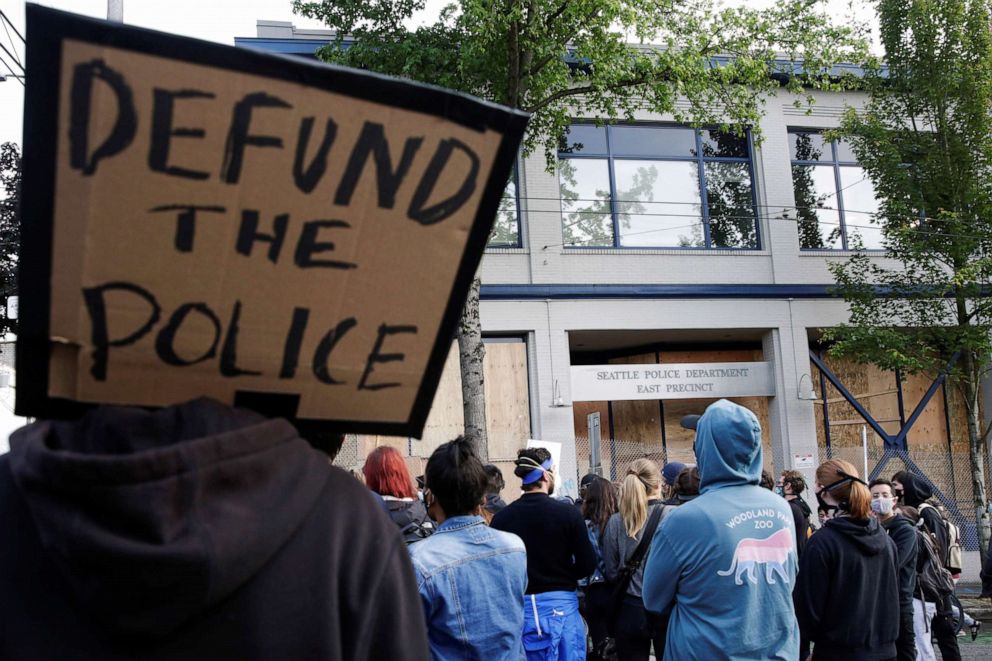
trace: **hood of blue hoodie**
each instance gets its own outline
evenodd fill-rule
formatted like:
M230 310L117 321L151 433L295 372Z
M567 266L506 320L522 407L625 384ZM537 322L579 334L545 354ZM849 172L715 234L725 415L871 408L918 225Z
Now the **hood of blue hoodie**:
M700 493L731 486L758 484L761 476L763 458L760 423L752 411L722 398L708 407L698 422L695 445L695 449L700 476Z

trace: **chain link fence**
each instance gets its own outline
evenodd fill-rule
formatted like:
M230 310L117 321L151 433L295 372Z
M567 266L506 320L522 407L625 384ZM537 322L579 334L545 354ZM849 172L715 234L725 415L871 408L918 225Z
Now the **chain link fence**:
M819 461L836 458L850 461L863 476L887 479L899 471L908 470L927 479L937 499L944 504L953 520L961 529L962 545L965 550L978 550L978 513L973 497L969 454L934 447L912 448L907 452L886 451L881 441L876 438L874 442L869 441L868 445L819 447ZM673 461L694 465L695 458L690 447L666 448L640 441L601 439L601 476L611 480L621 479L632 462L639 458L650 458L661 467ZM590 443L588 437L577 437L575 441L576 479L590 472ZM986 458L985 474L987 498L992 498L992 482L988 478L992 464L992 454ZM773 449L776 467L780 459Z
M617 480L622 478L633 461L640 458L647 458L657 463L660 468L669 462L680 462L686 464L695 464L695 458L690 447L682 448L668 448L639 440L609 439L602 439L600 443L601 475L609 480ZM577 469L577 480L590 472L591 443L587 437L575 437L575 450Z
M954 452L934 447L914 448L904 451L886 450L879 439L866 446L820 447L820 460L833 459L842 459L851 463L870 478L890 479L895 473L905 470L924 478L929 482L935 498L945 506L951 518L961 530L961 542L964 550L978 551L978 510L974 501L969 454L962 452ZM986 498L991 493L989 479L989 457L985 457L985 480Z

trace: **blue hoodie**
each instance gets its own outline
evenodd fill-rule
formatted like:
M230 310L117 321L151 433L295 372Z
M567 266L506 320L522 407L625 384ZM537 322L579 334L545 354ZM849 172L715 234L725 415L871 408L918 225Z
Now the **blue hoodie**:
M771 659L794 661L799 655L799 632L791 596L797 572L793 516L787 501L758 485L762 468L761 426L751 411L723 399L709 406L698 422L695 447L700 477L700 496L666 515L653 540L644 573L643 600L648 610L660 613L672 608L665 652L666 659L734 660Z

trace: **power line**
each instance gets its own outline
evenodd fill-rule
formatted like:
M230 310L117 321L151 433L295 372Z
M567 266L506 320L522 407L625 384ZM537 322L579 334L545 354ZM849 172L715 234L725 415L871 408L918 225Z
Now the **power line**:
M22 73L26 73L24 68L13 54L11 54L9 50L0 42L0 49L10 57L21 69ZM11 68L11 73L14 73ZM8 64L8 69L10 68Z
M11 48L16 55L16 44L11 36L7 26L7 22L0 21L4 28L4 30L11 45ZM23 65L19 58L15 58L15 62L23 69Z
M24 82L21 75L15 73L8 63L0 56L0 63L3 63L6 69L10 72L10 76L22 84L22 86L26 86Z
M2 18L14 31L24 44L26 42L25 38L20 34L15 25L10 20L2 10L0 10L0 18Z

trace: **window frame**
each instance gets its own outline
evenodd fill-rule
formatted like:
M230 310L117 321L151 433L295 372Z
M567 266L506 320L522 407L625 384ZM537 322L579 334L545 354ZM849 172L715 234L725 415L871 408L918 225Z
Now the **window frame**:
M612 222L613 246L589 246L562 244L566 250L655 250L702 251L762 251L761 217L759 212L753 138L750 128L745 128L745 137L748 153L748 157L708 157L703 155L703 130L720 130L714 126L695 128L681 124L632 122L617 124L604 124L601 128L605 129L606 152L571 153L558 150L557 155L558 160L572 159L607 160L610 189L610 214ZM652 245L625 246L621 244L619 211L616 199L616 180L614 162L618 160L695 163L701 212L700 221L702 225L704 246ZM755 226L755 247L733 246L712 246L709 205L705 171L705 163L746 163L751 185L751 205ZM693 130L695 156L673 156L617 155L613 154L612 127L626 127ZM597 126L592 121L572 121L571 126ZM561 215L562 222L565 216L563 211Z
M485 246L485 250L496 249L518 249L523 248L522 224L520 198L519 169L519 156L514 162L511 177L508 182L512 180L514 185L514 202L516 225L516 233L517 239L516 243L503 243L493 244L489 242L488 238ZM502 204L503 195L501 193L500 204ZM496 222L494 218L494 227Z
M847 211L844 199L844 188L841 176L841 167L858 167L863 169L862 165L856 160L840 160L838 146L840 140L834 139L829 141L830 147L830 160L797 160L792 157L792 148L793 134L817 134L821 136L831 129L795 127L788 127L787 132L790 155L790 174L793 178L793 193L795 197L795 181L792 172L795 167L831 166L833 170L834 194L837 202L836 209L841 231L841 247L804 247L800 244L800 251L807 252L827 251L834 252L852 252L848 242ZM885 248L864 248L867 252L885 253ZM797 226L797 236L801 236L799 232L798 206L796 206Z

